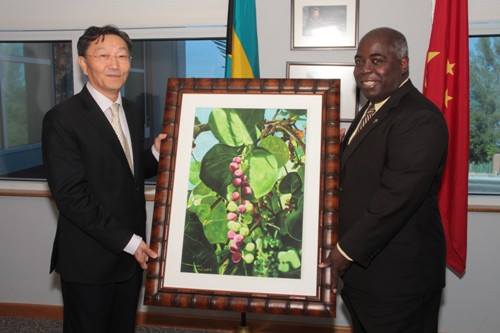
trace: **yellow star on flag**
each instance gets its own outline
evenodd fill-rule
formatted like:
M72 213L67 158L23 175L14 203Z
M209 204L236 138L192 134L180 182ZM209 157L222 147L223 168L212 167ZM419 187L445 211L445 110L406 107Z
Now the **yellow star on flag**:
M437 51L429 51L427 55L427 63L428 63L435 57L441 53Z
M448 74L454 75L454 69L455 63L450 63L448 59L447 61L446 70L447 75Z
M444 96L445 102L445 106L447 109L448 105L448 102L453 99L453 97L448 95L448 89L446 89L445 92L445 98Z

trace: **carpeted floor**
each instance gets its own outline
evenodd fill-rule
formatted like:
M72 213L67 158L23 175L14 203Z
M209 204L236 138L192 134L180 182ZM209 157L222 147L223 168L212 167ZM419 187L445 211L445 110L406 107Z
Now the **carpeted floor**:
M62 333L62 321L56 320L43 320L22 318L6 317L0 317L0 333ZM200 330L192 330L175 328L144 326L138 326L136 329L136 333L210 333L214 331Z

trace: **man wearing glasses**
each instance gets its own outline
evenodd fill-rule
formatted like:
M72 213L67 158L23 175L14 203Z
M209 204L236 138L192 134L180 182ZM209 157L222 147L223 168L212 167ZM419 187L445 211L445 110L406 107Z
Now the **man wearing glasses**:
M112 26L94 27L88 28L78 41L79 66L89 79L82 91L50 110L44 117L42 133L42 146L44 162L48 173L48 183L59 212L57 228L52 254L50 271L56 270L60 274L64 309L64 332L134 332L139 292L142 282L142 269L147 268L147 260L158 255L145 244L145 228L146 216L144 190L144 179L156 175L160 143L165 137L164 133L159 135L150 149L144 150L144 110L137 108L120 94L120 90L125 83L131 66L131 41L127 34Z

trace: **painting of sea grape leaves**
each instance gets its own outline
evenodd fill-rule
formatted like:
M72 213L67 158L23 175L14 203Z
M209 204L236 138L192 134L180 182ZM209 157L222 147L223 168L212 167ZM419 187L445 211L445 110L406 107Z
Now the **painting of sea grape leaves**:
M189 175L189 185L183 241L181 271L191 273L289 278L301 279L302 221L304 201L305 145L307 114L305 109L203 108L197 107L195 117Z

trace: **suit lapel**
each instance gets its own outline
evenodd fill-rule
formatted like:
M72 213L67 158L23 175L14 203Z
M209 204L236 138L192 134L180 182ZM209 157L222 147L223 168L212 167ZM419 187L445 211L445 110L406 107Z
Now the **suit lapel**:
M368 102L364 107L363 110L353 123L349 129L348 134L344 140L341 159L341 168L342 170L347 160L357 148L362 141L366 138L368 134L383 123L391 113L391 110L397 107L401 99L413 86L409 80L395 92L385 104L381 107L360 132L355 135L349 144L347 144L348 140L352 135L368 106Z
M110 145L110 149L117 158L130 170L127 160L117 136L105 115L88 91L85 86L79 94L83 104L87 118L90 122L94 131L98 132L102 142ZM130 123L128 117L126 121ZM134 157L134 166L135 164L135 155ZM132 172L129 173L132 177Z

